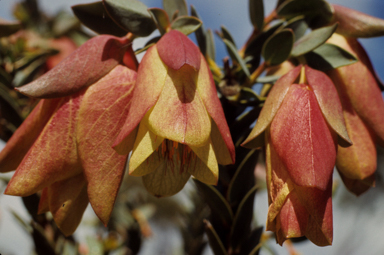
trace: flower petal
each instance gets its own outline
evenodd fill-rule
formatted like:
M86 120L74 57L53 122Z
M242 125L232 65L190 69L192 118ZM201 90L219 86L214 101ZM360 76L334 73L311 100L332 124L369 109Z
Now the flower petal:
M207 144L201 147L197 147L189 146L195 154L199 157L195 159L194 158L195 162L190 162L188 169L189 169L190 174L200 181L212 185L217 185L219 171L215 153L212 142L210 140Z
M310 216L305 207L301 203L297 196L296 192L291 192L288 196L285 202L280 211L278 218L280 228L277 233L276 238L279 244L282 245L285 240L289 238L301 237L306 235L306 231L308 223Z
M319 246L326 246L332 244L333 236L333 227L332 204L332 178L328 184L325 190L321 190L316 188L312 188L302 187L295 185L295 191L298 196L300 200L302 205L304 205L308 212L310 216L306 232L306 237L310 240L315 244Z
M267 183L269 202L270 205L268 211L267 224L266 229L277 232L276 226L275 224L276 218L279 214L287 198L294 188L286 168L281 160L277 154L275 149L271 141L269 128L267 128L266 133L266 161L267 179Z
M92 84L109 72L113 68L120 63L124 55L128 42L126 38L119 38L108 35L99 35L89 40L69 56L48 72L36 80L28 84L15 89L28 96L40 98L48 98L68 96Z
M186 64L190 66L197 71L200 67L200 63L202 56L197 46L185 35L179 31L175 30L171 30L171 31L167 33L160 39L156 45L161 59L167 66L174 70L179 70L182 66Z
M26 155L20 164L8 185L5 193L9 195L28 196L50 185L55 182L69 178L82 172L82 168L79 163L77 153L75 132L77 115L83 92L80 92L72 96L64 98L55 112L44 128L40 135Z
M377 157L375 141L368 128L356 113L353 108L344 92L342 91L344 95L339 95L343 103L344 115L349 135L354 145L346 148L340 147L339 146L336 161L336 165L338 170L343 173L344 176L351 179L357 179L362 180L372 175L376 171L377 165Z
M384 101L381 92L373 74L373 70L372 65L365 51L356 39L350 38L347 39L339 35L333 35L330 42L336 44L344 49L357 55L359 61L356 63L329 71L328 73L331 78L339 90L345 90L347 93L356 112L367 125L369 127L374 131L378 138L381 145L384 145Z
M142 176L150 173L154 171L159 166L160 162L158 157L154 158L148 158L153 154L158 154L154 151L163 143L164 138L159 137L154 134L147 128L145 123L140 123L132 154L129 161L129 174L135 176Z
M192 146L202 146L207 143L211 132L211 121L199 94L196 90L196 72L189 66L184 66L176 71L169 68L168 75L165 81L164 87L157 102L151 111L143 118L148 118L148 128L157 135L173 141Z
M208 113L216 124L217 125L212 124L212 131L213 133L211 137L213 144L215 150L220 147L219 163L226 164L233 164L235 161L235 150L231 135L226 120L220 101L217 95L217 91L213 80L212 75L206 62L204 57L202 57L201 60L200 70L198 74L197 83L197 90L203 102ZM217 136L216 125L220 133L221 134ZM223 143L226 145L222 147Z
M128 154L132 148L130 142L132 140L132 133L138 125L146 113L157 101L163 88L167 74L167 68L161 60L159 56L155 45L149 49L148 49L139 66L136 84L133 93L133 97L131 101L132 106L129 110L126 121L124 124L122 129L115 141L113 145L114 149L120 154Z
M348 146L352 144L352 142L349 137L343 116L343 112L339 97L336 89L333 83L329 77L325 73L318 71L306 66L305 68L306 76L308 83L312 88L315 94L317 101L324 116L328 123L344 142L341 143Z
M112 147L112 143L119 132L125 120L132 95L133 85L136 79L136 73L126 67L119 65L87 90L84 96L80 107L77 125L77 134L78 150L88 185L88 194L89 200L96 214L105 225L108 223L124 173L127 156L118 154Z
M375 185L375 174L373 174L370 176L366 177L366 178L361 180L359 179L354 179L348 178L342 174L343 173L339 171L339 174L344 184L348 190L357 196L361 195L362 194L372 187L376 186Z
M65 180L58 182L48 187L49 199L49 208L57 225L64 235L68 236L72 234L76 229L80 222L83 214L88 204L87 191L85 177L81 174Z
M42 190L38 207L38 211L37 214L40 214L45 213L49 211L49 202L48 187L47 187Z
M143 183L148 192L152 194L157 197L162 197L169 196L173 195L177 193L183 188L190 177L189 171L177 171L177 169L181 169L181 160L173 160L171 161L163 157L160 165L152 172L142 177L143 179Z
M273 121L271 125L271 141L278 155L286 167L294 183L301 186L310 187L316 187L320 189L325 190L331 177L336 158L336 147L332 135L322 114L313 92L304 85L299 85L293 84L291 87Z
M265 102L255 126L248 137L241 145L247 148L258 148L264 145L264 135L262 135L267 127L269 126L282 104L285 97L290 87L295 81L299 76L301 70L301 66L299 66L294 69L285 75L280 78L275 84L271 90Z
M40 101L18 129L16 131L10 139L6 144L6 145L0 153L0 172L7 172L15 170L18 166L39 135L57 107L61 101L61 99L45 99Z

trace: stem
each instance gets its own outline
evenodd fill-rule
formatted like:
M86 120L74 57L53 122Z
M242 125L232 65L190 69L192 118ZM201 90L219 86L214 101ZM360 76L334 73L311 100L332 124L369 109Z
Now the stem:
M303 65L301 68L300 77L299 84L307 84L307 82L305 72L305 68Z
M130 32L126 34L125 37L127 38L129 42L133 42L133 40L137 37L132 33Z
M244 54L245 50L250 43L263 31L256 28L254 28L251 35L250 36L247 41L238 52L241 57L244 57ZM276 10L273 10L269 15L264 18L264 27L267 27L271 21L272 22L276 17L277 19L277 15Z
M251 75L249 79L246 83L245 86L250 87L255 83L257 78L264 72L267 66L265 62L262 62L258 67Z

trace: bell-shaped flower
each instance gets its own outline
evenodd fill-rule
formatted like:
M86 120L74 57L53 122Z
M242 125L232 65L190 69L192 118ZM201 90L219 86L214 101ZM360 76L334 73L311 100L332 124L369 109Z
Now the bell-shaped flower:
M348 189L357 195L359 195L374 185L375 180L374 176L377 166L376 142L384 146L384 102L374 72L372 65L365 51L355 38L347 38L334 33L329 42L337 45L356 55L359 61L353 64L328 71L328 75L333 81L338 91L343 107L344 116L349 134L352 141L353 145L347 148L339 148L336 164L338 170L344 182Z
M64 234L69 235L75 231L82 217L84 211L89 201L97 215L104 224L108 222L124 173L127 157L117 154L112 145L124 122L130 104L134 83L136 79L136 72L122 65L118 65L107 74L89 87L64 97L51 99L42 99L7 143L5 147L0 153L0 172L16 170L5 191L6 195L28 196L42 190L42 195L39 207L39 212L51 211L55 221Z
M234 164L234 147L210 70L204 58L197 47L187 36L176 30L172 30L164 35L157 44L148 49L139 66L136 85L133 93L132 104L126 121L121 132L115 142L115 149L121 154L127 154L133 149L129 164L129 174L135 176L143 176L143 182L148 191L156 196L170 196L181 190L191 175L203 182L210 184L216 184L218 179L218 164Z
M332 244L332 203L331 199L332 187L332 174L336 159L337 139L350 144L343 117L341 104L336 90L331 80L323 73L307 67L299 66L280 78L272 88L254 128L248 138L244 141L243 146L251 148L259 147L265 144L266 150L267 185L270 204L268 214L267 229L275 232L279 244L283 243L287 238L305 236L317 245L323 246ZM305 79L298 84L300 72Z

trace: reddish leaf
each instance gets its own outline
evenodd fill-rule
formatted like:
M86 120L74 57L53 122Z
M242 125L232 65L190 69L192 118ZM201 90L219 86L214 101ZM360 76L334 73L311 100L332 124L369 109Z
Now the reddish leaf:
M40 98L49 98L66 96L74 93L92 84L101 78L122 61L128 42L126 38L119 38L107 35L100 35L88 41L70 55L51 70L36 80L24 86L17 88L18 91L28 96Z

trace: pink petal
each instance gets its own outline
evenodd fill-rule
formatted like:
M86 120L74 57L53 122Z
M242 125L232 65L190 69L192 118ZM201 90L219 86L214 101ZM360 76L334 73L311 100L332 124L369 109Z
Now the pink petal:
M281 106L286 95L291 85L297 80L301 70L301 66L298 66L279 79L274 85L270 92L266 101L265 102L255 126L250 134L247 138L241 145L247 148L256 148L260 147L264 145L264 135L262 135L267 127L269 126L277 112Z
M46 124L61 101L61 99L45 99L40 101L18 129L16 131L7 143L3 150L0 153L0 172L7 172L15 170L18 166L33 144L36 140Z
M28 96L40 98L49 98L66 96L74 93L92 84L102 77L122 61L128 43L126 38L119 38L108 35L100 35L89 40L69 56L48 72L36 80L28 84L15 89Z
M336 158L336 146L331 133L318 105L314 93L308 89L306 85L297 85L292 85L281 106L271 124L271 141L277 153L285 165L294 183L300 186L309 187L316 187L320 189L325 190L331 178Z
M175 70L179 69L185 64L189 65L195 69L196 71L200 69L200 63L202 56L198 47L185 35L179 31L175 30L171 30L162 37L156 45L161 59L167 66Z
M111 72L87 89L80 107L77 125L77 132L78 150L88 185L88 194L89 200L96 214L105 225L108 223L124 173L127 156L118 154L112 147L112 143L119 132L124 122L127 115L133 88L136 78L136 72L118 64Z
M325 73L318 71L306 66L305 68L306 76L308 83L312 88L315 94L317 101L324 116L328 123L337 134L344 140L344 144L349 145L353 144L348 135L348 134L343 115L343 112L340 100L335 86L332 81Z

